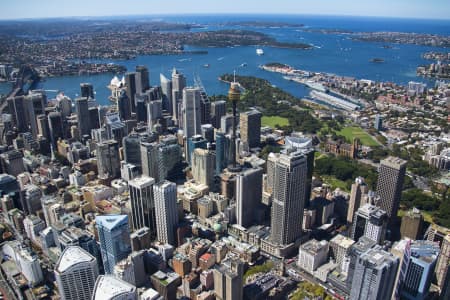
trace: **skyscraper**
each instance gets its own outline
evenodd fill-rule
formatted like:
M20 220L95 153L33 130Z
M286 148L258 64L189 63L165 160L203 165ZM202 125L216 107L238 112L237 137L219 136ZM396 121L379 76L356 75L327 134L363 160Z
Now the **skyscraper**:
M97 279L94 287L92 300L133 300L137 299L137 290L135 286L112 275L100 275Z
M162 93L162 104L163 110L165 110L171 115L173 115L172 91L172 81L167 78L162 74L160 74L160 82Z
M263 170L258 167L243 170L236 175L236 210L237 224L244 227L248 227L257 221L261 203L262 195L262 180Z
M211 103L211 122L213 126L218 130L221 126L221 118L226 115L226 101L220 100Z
M420 241L412 241L411 246L411 253L405 278L404 278L400 284L401 295L407 299L413 299L422 300L427 298L432 278L438 255L440 250L438 245L436 243L428 241Z
M122 89L119 96L117 100L117 108L119 115L122 120L129 120L131 117L131 113L130 100L127 94L125 89Z
M78 130L80 134L80 139L85 135L90 135L90 130L91 130L89 113L88 98L84 97L81 98L76 98L75 101L75 111L77 115L78 125Z
M360 237L365 236L380 244L384 241L386 232L387 218L386 212L379 208L371 204L366 204L359 208L354 217L354 220L352 228L352 234L351 236L353 240L359 240Z
M119 149L119 145L117 141L113 140L107 140L97 144L97 148L96 153L97 159L98 173L100 178L116 178L120 177L120 166Z
M217 131L216 134L216 175L220 175L222 173L223 169L225 169L228 164L229 153L230 145L229 141L226 136L223 132Z
M133 227L134 231L147 226L150 230L152 235L154 236L156 232L155 206L154 202L153 193L153 186L155 183L155 179L144 175L140 177L135 178L129 182L129 189L131 201L131 206L132 210L131 214Z
M368 190L368 186L365 183L363 177L359 177L355 179L355 183L352 184L350 197L347 215L347 221L348 223L352 223L356 212L359 208L361 204L361 199L363 195L363 194L367 194Z
M303 215L303 210L306 202L305 195L305 190L307 183L307 157L301 152L295 152L291 153L275 154L273 153L269 154L267 170L268 178L272 178L271 183L267 183L272 185L271 189L273 192L272 199L271 226L271 237L272 241L281 245L286 245L292 243L302 235L302 218L298 216Z
M244 112L240 114L240 134L241 142L245 145L244 147L250 148L260 147L261 123L261 119L262 115L259 111L255 110L250 111Z
M129 163L139 167L140 169L141 165L141 136L138 134L133 132L123 138L123 147L124 159L126 163Z
M141 154L142 174L146 176L154 178L157 182L160 181L159 171L158 158L158 147L159 147L158 143L154 142L153 143L142 141L140 148Z
M56 147L57 140L64 137L63 120L60 112L50 112L48 115L48 124L49 132L53 146L54 147Z
M94 89L92 84L90 83L81 83L80 86L80 97L93 99L95 98L94 93Z
M186 79L183 74L179 73L174 67L172 74L172 98L173 110L172 108L173 114L173 120L177 123L179 122L178 118L179 114L179 103L183 96L183 90L186 86Z
M215 155L212 151L204 149L198 148L193 151L191 161L192 159L192 171L193 177L196 182L201 183L207 185L211 190L214 184L214 179Z
M237 120L236 122L237 114L237 104L240 100L241 94L239 84L234 81L230 84L230 88L228 92L228 99L232 104L232 112L233 112L231 141L231 151L230 164L227 169L232 172L236 172L240 170L240 166L237 165L236 158L237 160L236 153L236 134ZM223 131L226 132L226 130Z
M418 240L422 233L422 228L424 219L422 214L421 213L419 209L413 208L413 209L407 212L402 218L400 231L402 239L406 237L411 239L414 240Z
M31 132L34 138L36 138L38 134L37 120L37 116L45 113L46 99L47 99L44 91L32 91L24 98L24 102L26 121L27 126L31 129Z
M78 246L69 246L64 251L59 258L56 264L54 272L59 292L60 298L63 300L91 300L92 294L96 279L99 274L96 258Z
M200 107L201 93L200 95L201 90L198 88L192 88L188 87L183 90L183 130L185 138L187 139L195 135L201 134L201 112Z
M208 96L204 90L201 91L200 107L200 111L201 117L200 115L201 123L202 124L210 124L211 120L211 104L210 100Z
M139 84L136 85L140 87L140 90L136 90L139 92L143 92L147 91L150 87L150 82L149 71L147 67L142 65L137 65L139 66L136 66L135 70L138 75L139 80Z
M376 242L364 236L355 243L350 247L349 254L349 263L345 265L342 265L343 272L347 273L346 287L349 291L351 289L357 262L359 257L368 250L372 248L376 245Z
M229 258L225 260L219 265L217 265L213 271L214 273L214 288L216 299L221 300L243 300L243 263L238 259Z
M175 232L178 221L177 194L176 184L168 181L164 181L153 186L154 199L155 203L156 222L157 232L157 237L160 242L164 244L170 244L175 246L176 244Z
M357 261L351 289L350 298L352 300L379 300L390 299L392 295L399 261L397 257L390 253L383 250L378 245L378 247L370 249L365 252L359 257Z
M192 166L192 157L194 150L199 148L204 149L208 148L207 147L207 141L200 135L196 135L187 139L187 147L185 147L186 152L185 155L186 160L190 166L191 164Z
M444 238L441 243L441 249L436 268L436 272L437 283L441 290L442 291L447 285L448 287L448 281L446 281L446 278L450 276L448 274L450 271L450 234L447 234Z
M26 132L28 129L26 111L25 101L25 97L23 96L16 96L14 97L10 97L7 99L8 103L8 110L12 115L14 123L16 126L19 132Z
M129 100L129 104L131 112L136 112L135 96L137 92L136 79L137 81L137 73L133 72L130 72L125 74L125 80L126 92Z
M101 254L106 275L107 274L113 274L114 266L121 260L126 258L131 252L130 232L127 215L105 215L103 216L97 216L95 220L100 244Z
M376 194L380 197L380 201L377 205L386 212L390 223L396 218L400 201L403 184L406 171L406 161L395 157L388 157L380 162L379 176L377 183Z

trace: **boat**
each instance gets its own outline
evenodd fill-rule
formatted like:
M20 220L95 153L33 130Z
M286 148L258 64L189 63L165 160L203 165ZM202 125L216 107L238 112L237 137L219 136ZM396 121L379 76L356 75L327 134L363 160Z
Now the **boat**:
M370 62L375 63L383 63L384 61L384 59L380 58L374 58L370 59Z
M306 80L308 81L304 81L304 84L308 87L313 90L316 90L324 93L328 93L329 91L328 89L321 84L310 80Z
M210 64L204 64L203 67L205 68L209 68L210 66Z
M241 64L240 67L246 67L247 66L247 62L246 64L245 62Z
M264 55L264 53L263 49L259 48L256 49L256 54L260 56L263 55Z

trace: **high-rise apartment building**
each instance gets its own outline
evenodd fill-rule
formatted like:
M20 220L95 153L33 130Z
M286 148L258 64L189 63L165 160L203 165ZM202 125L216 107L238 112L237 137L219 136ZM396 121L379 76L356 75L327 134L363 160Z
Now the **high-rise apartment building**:
M379 247L372 248L361 254L357 261L353 278L350 296L350 300L377 300L390 299L392 295L399 261L399 259L392 254L383 250Z
M376 194L380 197L380 201L376 205L386 212L390 223L396 218L401 197L401 195L404 179L406 172L406 161L395 157L388 157L380 162L379 174L377 183Z
M106 215L102 216L97 216L95 220L99 238L101 254L106 275L107 274L113 274L114 266L120 261L128 256L131 252L130 231L128 221L128 216L124 215Z
M302 235L302 217L305 204L305 191L307 183L307 157L301 152L293 152L291 153L274 154L274 153L269 154L267 169L268 178L271 178L269 185L271 185L272 195L271 228L271 238L273 242L282 245L286 245L292 243Z
M241 141L246 147L250 148L260 147L261 124L261 119L262 115L259 111L255 110L244 112L240 114L240 135Z
M154 236L156 232L156 228L155 205L153 195L153 186L155 183L155 179L144 175L133 179L128 182L131 201L131 206L132 210L131 213L133 229L137 230L144 227L148 227L150 230L152 235Z
M178 222L177 193L176 184L168 181L164 181L160 183L153 186L153 191L154 195L156 219L157 233L157 237L160 242L164 244L168 244L175 245L176 243L175 233Z
M236 210L237 224L244 227L248 227L258 220L258 212L260 212L262 195L262 182L263 170L258 167L256 168L251 168L243 170L236 175Z
M54 271L56 282L58 288L60 299L65 300L91 300L92 295L94 288L96 279L99 274L96 258L78 246L70 246L64 250L57 262Z

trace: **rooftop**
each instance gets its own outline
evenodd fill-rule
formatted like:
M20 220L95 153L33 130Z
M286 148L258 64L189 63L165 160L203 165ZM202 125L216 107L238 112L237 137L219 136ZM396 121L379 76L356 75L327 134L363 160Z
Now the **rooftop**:
M80 263L91 262L95 260L95 258L79 246L71 246L66 248L60 257L56 265L55 270L59 272L64 272L66 271L75 265Z
M128 216L126 215L104 215L102 216L97 216L95 220L96 220L96 222L97 226L101 226L111 230L120 225L124 223L128 223Z
M390 156L383 160L382 160L380 165L382 166L383 165L397 169L399 169L405 166L407 162L406 161L402 159L397 157Z
M300 246L301 250L302 250L314 255L321 251L328 246L328 242L324 240L322 241L318 241L314 239L313 239L309 241Z
M149 186L155 183L155 182L154 178L146 176L142 176L138 177L133 179L134 180L129 181L129 185L135 187L140 188Z
M330 243L334 243L342 247L347 249L351 247L355 242L355 241L350 238L344 236L340 234L339 234L334 237L334 238L330 240Z
M121 295L126 296L124 295L136 294L136 287L120 279L119 279L112 275L100 275L97 279L94 290L94 299L112 299Z
M387 264L389 264L393 262L398 259L391 253L385 251L380 248L382 247L377 247L368 250L364 253L361 256L361 258L371 263L376 268L381 268Z

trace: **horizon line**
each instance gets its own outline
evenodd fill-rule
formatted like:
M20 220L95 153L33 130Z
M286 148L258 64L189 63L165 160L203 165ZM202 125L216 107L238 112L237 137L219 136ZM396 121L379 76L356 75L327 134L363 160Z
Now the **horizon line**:
M396 19L413 20L445 21L450 21L450 18L443 18L439 17L435 18L413 16L415 17L401 16L366 15L338 14L331 14L323 13L325 14L309 13L291 13L287 12L279 13L252 13L238 12L240 13L232 12L201 12L197 13L156 13L134 14L130 14L126 15L122 14L104 15L84 15L86 16L79 15L55 17L50 16L44 17L7 18L0 18L0 22L9 21L27 21L50 20L75 19L116 18L145 17L153 17L157 16L161 17L166 16L170 17L175 16L219 16L217 15L225 16L238 15L245 16L243 15L252 16L306 16L329 17L372 18Z

